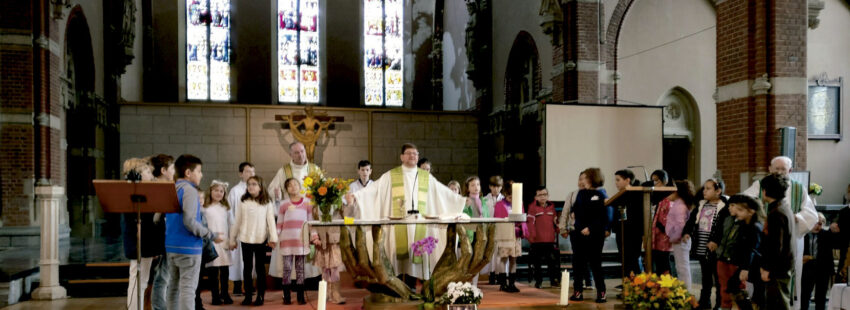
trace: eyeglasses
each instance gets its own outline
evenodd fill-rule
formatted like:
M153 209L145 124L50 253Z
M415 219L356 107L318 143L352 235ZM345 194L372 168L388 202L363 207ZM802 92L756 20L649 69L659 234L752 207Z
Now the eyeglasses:
M411 156L419 156L419 152L405 152L404 155Z

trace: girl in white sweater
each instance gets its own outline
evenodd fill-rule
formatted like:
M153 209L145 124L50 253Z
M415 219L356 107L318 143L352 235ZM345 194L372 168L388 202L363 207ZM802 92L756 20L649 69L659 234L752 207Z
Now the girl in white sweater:
M230 242L231 249L235 249L237 240L241 242L242 254L244 266L243 272L245 291L245 298L241 304L250 305L253 292L252 273L256 262L257 297L253 305L263 305L266 286L264 259L266 252L266 244L271 247L275 247L278 240L276 232L274 212L274 205L265 189L262 179L258 176L251 176L247 182L247 192L243 197L236 217L236 221L231 229Z
M207 192L207 196L205 200L204 208L202 212L207 224L208 229L218 235L226 239L233 223L233 217L229 211L230 207L228 201L224 198L226 195L228 183L217 180L213 180ZM212 295L212 305L231 304L234 303L228 292L229 266L231 265L231 258L228 251L229 247L223 243L213 243L217 253L223 253L218 258L208 263L204 266L208 272L209 276L209 285Z

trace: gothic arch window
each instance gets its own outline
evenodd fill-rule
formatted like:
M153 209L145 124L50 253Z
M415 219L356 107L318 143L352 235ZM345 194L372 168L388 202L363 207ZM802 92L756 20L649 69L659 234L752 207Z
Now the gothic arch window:
M403 68L404 42L403 34L404 0L363 0L364 28L363 42L364 50L364 64L365 106L378 106L401 107L403 103Z
M230 0L186 0L186 43L187 49L186 60L187 100L202 100L227 101L231 99L230 84L230 44L231 40L230 25L230 15L231 5Z
M539 94L541 87L541 83L539 59L538 51L535 43L531 35L523 31L518 34L514 42L509 55L508 64L505 77L505 92L506 104L510 106L518 106L536 99Z
M319 9L319 0L278 0L277 28L278 82L278 101L282 103L297 103L317 104L319 100L320 83L319 56L319 26L320 22Z

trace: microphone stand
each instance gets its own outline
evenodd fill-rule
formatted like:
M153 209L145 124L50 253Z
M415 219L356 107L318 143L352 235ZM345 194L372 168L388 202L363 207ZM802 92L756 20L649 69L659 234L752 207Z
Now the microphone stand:
M648 181L652 181L649 179L649 175L647 171L645 166L640 165L636 165L634 166L629 166L626 168L642 168L645 175L645 182Z
M417 199L414 198L414 193L416 193L416 183L418 180L419 169L418 167L414 179L410 197L411 201L411 209L407 211L408 215L414 215L419 214L419 211L415 208Z

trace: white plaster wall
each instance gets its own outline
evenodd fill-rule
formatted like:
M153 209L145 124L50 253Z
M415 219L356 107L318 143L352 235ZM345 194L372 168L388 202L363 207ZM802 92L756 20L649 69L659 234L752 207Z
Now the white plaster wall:
M622 77L618 84L618 99L650 105L656 105L668 91L677 86L684 88L693 96L698 105L700 126L700 162L699 173L693 180L702 180L711 176L716 171L716 107L713 97L716 81L716 35L715 28L716 20L714 8L706 1L652 0L654 1L636 1L628 12L622 25L618 45L618 69Z
M475 106L475 89L465 72L468 65L465 43L466 37L466 25L469 19L469 14L464 1L445 1L444 14L443 53L443 109L449 111L468 110Z
M846 104L850 92L847 88L850 84L850 58L847 53L850 49L850 37L846 34L850 26L850 6L845 0L824 0L826 6L819 15L820 23L819 28L808 30L807 73L808 78L826 72L829 78L844 77L844 96L841 104L843 124L845 128L850 124L850 114L847 110L850 106ZM844 129L844 139L837 142L830 140L809 140L807 146L807 166L811 173L811 181L824 186L823 194L816 200L820 204L842 204L842 198L850 181L850 143L848 139L850 131Z
M540 19L538 14L540 5L539 1L494 0L492 4L493 20L493 37L492 50L493 78L492 82L493 96L493 107L497 108L505 104L504 84L509 55L514 41L521 30L530 33L537 47L541 68L542 89L551 89L552 47L549 36L545 35L539 25Z
M143 43L142 8L142 0L135 0L135 5L137 9L135 15L135 36L133 50L134 57L131 63L125 68L126 72L121 77L121 94L123 99L127 101L136 102L142 101L143 79Z

